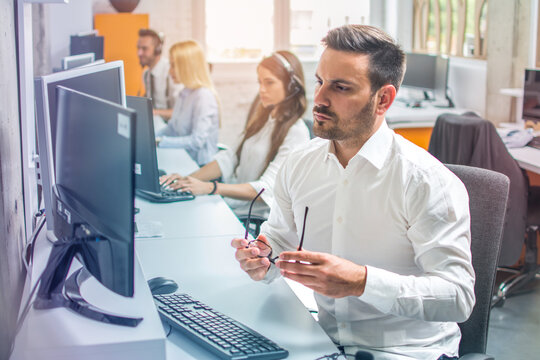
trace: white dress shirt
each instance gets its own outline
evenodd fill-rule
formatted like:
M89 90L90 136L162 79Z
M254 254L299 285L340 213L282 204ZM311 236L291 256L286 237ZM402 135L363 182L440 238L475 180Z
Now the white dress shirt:
M180 93L174 106L172 115L166 127L162 128L157 132L156 137L162 137L158 147L171 148L184 148L188 153L199 165L203 165L211 161L217 151L217 147L219 127L219 110L217 101L213 92L204 86L196 89L184 88Z
M342 167L333 151L333 142L316 138L307 146L292 153L278 174L274 190L274 199L269 218L261 230L269 239L276 255L285 250L292 251L297 249L306 205L309 207L303 248L312 251L330 253L367 267L367 280L364 293L360 298L351 296L336 299L316 294L320 324L334 341L345 347L348 354L362 348L378 351L376 359L436 359L442 354L457 356L460 333L457 323L468 319L474 304L474 272L471 261L470 244L470 219L466 189L459 179L430 154L397 135L384 123L349 162L346 168ZM266 277L267 282L280 275L279 271L273 264Z
M260 195L265 203L257 202L253 205L252 213L264 217L268 217L269 207L273 200L273 191L276 174L288 155L296 146L307 143L309 139L309 132L303 120L299 119L292 125L287 134L275 157L265 169L267 155L270 150L272 133L277 121L270 117L261 130L245 141L238 161L236 154L241 138L235 146L227 150L219 152L215 157L222 173L223 182L234 184L249 183L258 193L263 187L265 191ZM237 215L246 215L249 209L250 201L241 200L225 197L224 199Z
M152 98L153 107L156 109L169 109L173 108L176 97L183 88L183 84L176 84L169 75L170 63L165 57L161 56L160 59L152 69L146 69L143 73L143 78L145 89L145 96Z

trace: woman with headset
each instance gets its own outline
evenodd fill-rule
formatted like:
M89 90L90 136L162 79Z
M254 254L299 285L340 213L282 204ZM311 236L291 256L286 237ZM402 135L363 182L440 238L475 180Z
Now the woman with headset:
M209 74L209 68L202 49L197 42L190 40L174 44L170 49L170 74L175 83L181 83L185 86L176 99L172 114L167 126L157 132L156 137L159 147L174 148L184 148L191 157L200 165L204 165L212 160L217 151L219 124L219 108L217 95Z
M273 198L273 189L276 175L279 168L293 148L309 141L309 131L301 117L306 109L306 101L304 83L304 76L301 64L295 55L287 51L278 51L261 61L257 68L259 91L251 106L243 135L238 144L230 149L218 153L212 161L189 176L182 176L178 174L165 175L161 179L161 183L173 189L180 189L191 192L196 195L207 194L220 194L238 216L247 214L250 202L263 187L265 190L253 207L253 213L259 216L267 217ZM223 183L213 180L222 177Z

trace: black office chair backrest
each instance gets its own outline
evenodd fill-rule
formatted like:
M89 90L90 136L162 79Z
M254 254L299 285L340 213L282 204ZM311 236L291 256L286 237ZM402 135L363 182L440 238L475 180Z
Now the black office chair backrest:
M431 154L444 163L466 165L492 170L505 174L510 180L510 193L507 207L508 207L499 262L499 266L510 266L515 264L520 256L525 236L527 212L527 200L528 180L523 171L510 154L492 123L472 113L467 113L462 115L450 114L443 114L438 117L432 133L428 150Z
M476 275L475 288L476 302L472 313L468 320L459 324L462 334L459 352L461 356L470 353L485 353L486 349L490 310L498 260L500 250L510 182L508 177L500 173L480 168L458 165L447 165L445 165L462 180L469 194L469 204L471 219L471 248L473 267Z

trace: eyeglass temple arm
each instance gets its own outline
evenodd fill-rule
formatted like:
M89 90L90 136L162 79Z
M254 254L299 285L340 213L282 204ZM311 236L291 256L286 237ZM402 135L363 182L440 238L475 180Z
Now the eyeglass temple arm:
M252 208L255 202L264 191L266 189L262 188L254 198L251 202L250 205L248 213L248 215L245 226L245 234L244 239L248 240L248 231L250 223L251 214L252 212Z
M301 239L299 245L297 249L297 251L301 251L302 249L304 238L306 222L308 211L309 209L306 205L304 218L303 222L303 226L302 230Z

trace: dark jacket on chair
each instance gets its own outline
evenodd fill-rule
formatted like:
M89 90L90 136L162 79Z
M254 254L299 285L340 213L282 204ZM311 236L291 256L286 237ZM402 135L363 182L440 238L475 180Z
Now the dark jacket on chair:
M472 113L466 113L462 115L444 114L439 116L432 133L428 151L443 163L465 165L488 169L502 173L510 178L510 188L506 218L499 261L499 265L506 266L513 265L519 258L524 240L526 226L528 179L523 171L510 154L492 123Z

